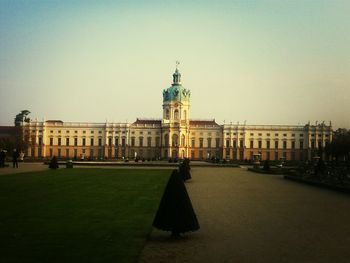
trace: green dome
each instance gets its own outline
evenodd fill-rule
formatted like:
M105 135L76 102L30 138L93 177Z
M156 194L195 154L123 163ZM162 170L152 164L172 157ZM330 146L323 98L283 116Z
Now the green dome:
M170 101L188 101L190 96L190 91L184 88L181 84L181 75L177 68L176 68L175 72L173 75L173 82L172 86L165 90L163 90L163 102Z
M190 97L190 92L187 88L186 90L182 85L172 85L172 86L165 90L163 90L163 102L170 101L188 101Z

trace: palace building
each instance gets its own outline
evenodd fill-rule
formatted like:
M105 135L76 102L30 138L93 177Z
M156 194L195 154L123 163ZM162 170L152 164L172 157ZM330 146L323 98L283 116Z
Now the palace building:
M190 119L190 91L182 86L180 71L176 68L171 86L163 91L163 113L161 119L137 119L132 123L106 123L64 122L60 120L35 121L31 120L16 120L16 125L23 127L24 135L29 141L27 156L36 158L56 156L60 158L97 159L131 159L136 157L150 159L182 158L187 157L193 160L201 160L214 158L236 160L252 159L254 154L261 154L261 159L278 160L282 159L289 160L309 160L332 140L332 126L323 123L312 125L271 125L219 124L214 120L200 120Z

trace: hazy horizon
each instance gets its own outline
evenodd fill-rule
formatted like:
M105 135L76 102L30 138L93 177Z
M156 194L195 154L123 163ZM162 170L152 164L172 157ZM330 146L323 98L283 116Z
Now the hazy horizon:
M171 85L176 60L180 61L179 69L182 75L183 86L191 91L190 119L215 119L219 124L240 122L249 125L271 124L292 125L331 121L335 128L341 127L350 128L350 21L350 1L253 1L198 1L190 3L184 1L0 1L0 94L1 98L0 125L13 125L15 115L25 109L31 111L30 118L41 120L56 119L69 122L133 122L138 118L162 118L162 91Z

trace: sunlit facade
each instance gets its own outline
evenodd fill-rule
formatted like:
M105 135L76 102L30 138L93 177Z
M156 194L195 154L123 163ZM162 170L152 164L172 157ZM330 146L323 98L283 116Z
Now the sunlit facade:
M17 123L23 127L25 136L30 141L27 156L36 158L56 156L60 158L95 159L132 159L136 157L148 159L189 158L193 160L202 160L216 158L230 160L251 160L255 154L260 154L262 159L277 160L283 159L288 160L309 160L320 152L332 139L332 126L321 123L301 125L266 125L226 124L221 125L216 123L214 119L210 120L198 120L190 119L190 91L182 86L180 71L176 69L171 87L163 91L163 111L161 119L138 119L132 123L109 123L64 122L60 120L34 121Z

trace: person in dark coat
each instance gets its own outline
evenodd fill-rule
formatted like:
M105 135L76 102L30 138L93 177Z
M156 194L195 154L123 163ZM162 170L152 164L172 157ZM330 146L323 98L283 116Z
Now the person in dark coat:
M57 159L54 155L53 158L51 160L49 164L49 168L52 169L58 169L59 167Z
M186 179L187 180L191 179L190 166L189 164L190 162L189 158L185 158L181 164L180 163L179 170L180 175L185 183Z
M161 230L167 231L171 231L173 237L179 237L180 233L198 230L200 227L192 206L191 201L188 194L184 183L177 170L174 170L171 175L168 182L163 195L157 212L155 218L153 222L153 226Z
M15 148L13 151L13 168L16 168L14 167L18 168L18 161L19 153Z

